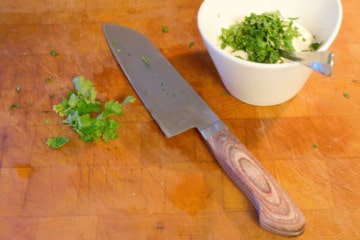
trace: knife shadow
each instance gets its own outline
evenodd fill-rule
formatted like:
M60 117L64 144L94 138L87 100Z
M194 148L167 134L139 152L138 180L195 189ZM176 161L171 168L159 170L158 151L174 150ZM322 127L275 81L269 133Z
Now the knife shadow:
M207 51L191 51L191 52L175 55L167 57L169 61L178 71L190 84L194 83L203 82L209 82L209 81L217 83L223 85L220 77Z

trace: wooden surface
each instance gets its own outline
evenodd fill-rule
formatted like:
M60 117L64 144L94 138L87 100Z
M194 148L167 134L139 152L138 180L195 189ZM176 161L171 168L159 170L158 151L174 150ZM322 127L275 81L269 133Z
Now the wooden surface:
M83 143L50 108L60 100L72 86L71 79L80 73L94 82L102 100L121 99L134 92L112 56L101 31L102 23L117 23L131 27L147 35L209 105L282 185L304 213L307 221L305 232L297 239L360 239L360 63L359 0L343 0L344 16L342 28L331 49L336 53L334 75L329 78L313 73L303 90L289 102L273 107L255 107L240 102L229 95L223 94L225 90L200 38L196 23L196 16L201 0L141 1L90 0L86 1L33 1L2 0L0 11L0 239L45 239L239 239L284 239L260 228L254 208L222 171L196 131L191 130L169 139L164 136L139 100L125 109L125 115L121 118L120 137L108 143ZM52 150L45 144L46 138L66 134L72 141L60 150ZM59 54L56 58L48 53L54 48ZM170 32L162 33L163 26L168 26ZM18 104L21 108L9 109L12 104ZM193 48L187 47L193 41ZM44 81L50 76L51 82Z

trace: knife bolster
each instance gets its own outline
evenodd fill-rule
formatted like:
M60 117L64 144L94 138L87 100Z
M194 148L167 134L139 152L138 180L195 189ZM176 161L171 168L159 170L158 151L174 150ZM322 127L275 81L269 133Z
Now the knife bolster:
M220 131L228 129L227 128L227 126L220 120L219 120L214 123L205 127L206 128L199 129L199 131L204 139L205 140L207 141L209 139L216 133Z

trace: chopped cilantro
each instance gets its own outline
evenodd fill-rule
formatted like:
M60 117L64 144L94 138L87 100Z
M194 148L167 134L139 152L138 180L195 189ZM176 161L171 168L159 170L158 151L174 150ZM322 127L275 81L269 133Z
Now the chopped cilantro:
M290 17L289 20L293 20L294 21L299 19L299 17Z
M50 55L54 57L58 56L58 54L56 50L52 49L51 51L50 49Z
M51 77L47 77L45 80L46 83L50 83L52 80L52 78Z
M118 42L117 40L113 40L112 42L112 46L117 46Z
M315 51L319 49L322 44L322 42L313 42L315 43L311 43L309 47L309 48L311 51Z
M106 102L104 110L102 112L102 102L96 99L97 92L94 87L91 81L87 80L82 76L76 76L73 80L75 91L71 91L66 98L63 98L62 102L53 106L53 110L61 116L66 117L63 121L66 124L70 126L77 132L81 139L87 142L95 141L101 138L105 141L109 141L110 139L114 139L118 137L116 130L119 126L118 121L109 118L114 115L122 115L122 108L128 103L135 101L135 97L129 96L121 103L113 100Z
M10 105L9 109L12 110L17 108L21 108L21 106L19 104L15 103L14 103Z
M350 94L346 92L344 92L343 95L346 99L349 99L350 98Z
M168 26L164 26L162 29L163 34L164 33L168 33L169 29Z
M69 139L65 137L61 136L59 137L55 137L47 139L47 140L46 144L52 148L59 148L63 146L64 145L69 142Z
M123 99L122 105L125 105L129 103L134 103L136 99L135 97L130 95L129 97L128 95L125 99L124 101Z
M189 48L192 48L193 47L195 43L194 42L190 42L188 45Z
M118 41L117 40L113 40L111 43L111 45L115 47L116 46L118 45ZM118 53L121 53L123 51L119 48L117 48L114 50Z
M148 59L144 56L142 56L142 61L147 65L149 65L149 63Z
M228 46L232 48L235 51L240 50L245 51L248 55L248 60L250 61L262 63L275 63L281 59L279 49L294 51L292 43L293 38L300 36L300 35L297 29L293 24L293 18L286 21L280 15L279 11L274 11L261 14L250 13L252 14L245 17L244 21L239 22L232 25L227 29L222 28L222 33L219 38L221 42L221 48L223 49Z

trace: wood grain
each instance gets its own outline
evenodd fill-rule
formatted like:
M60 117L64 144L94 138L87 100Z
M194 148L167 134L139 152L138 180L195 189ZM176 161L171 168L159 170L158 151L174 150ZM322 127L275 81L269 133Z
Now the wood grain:
M201 40L196 24L196 16L201 0L140 1L96 0L80 1L35 1L2 0L0 11L0 239L41 240L68 239L286 239L259 227L256 210L250 202L225 174L196 130L190 130L167 140L139 100L127 106L120 120L119 139L110 142L83 143L50 108L60 101L72 87L72 77L81 74L94 82L101 100L122 99L134 93L128 81L122 73L109 50L101 29L103 23L115 23L128 26L145 34L160 50L240 140L280 184L303 212L307 221L305 231L296 239L324 239L329 240L360 239L360 164L360 74L359 65L360 33L358 28L360 5L359 0L343 0L344 16L340 32L331 48L335 55L334 73L330 78L314 73L298 95L286 103L271 107L256 107L245 104L228 95ZM63 149L50 150L45 143L47 137L66 135L72 140ZM60 54L53 58L49 52L51 46ZM11 104L18 104L20 108L9 110ZM169 33L162 33L163 26L168 26ZM45 82L46 77L51 77L53 81Z

